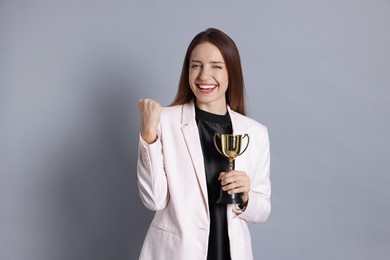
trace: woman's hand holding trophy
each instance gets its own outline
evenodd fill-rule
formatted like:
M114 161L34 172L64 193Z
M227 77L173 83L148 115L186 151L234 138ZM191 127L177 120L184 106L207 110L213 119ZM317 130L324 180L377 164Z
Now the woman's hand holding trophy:
M250 183L249 176L245 172L239 171L234 171L234 159L245 152L249 144L250 139L248 134L240 135L228 134L224 134L216 133L214 136L214 145L218 152L222 155L228 158L229 162L229 170L227 173L223 172L220 174L219 179L221 182L221 190L220 197L216 203L233 204L240 205L241 207L246 205L248 201L248 193L250 189ZM242 140L247 138L247 145L241 152L241 148ZM220 149L217 143L217 138L218 136L221 142Z

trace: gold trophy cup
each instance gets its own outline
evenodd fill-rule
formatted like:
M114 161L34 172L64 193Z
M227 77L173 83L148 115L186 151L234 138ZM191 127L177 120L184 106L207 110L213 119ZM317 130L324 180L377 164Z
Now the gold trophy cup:
M234 159L244 153L247 148L249 144L250 139L248 134L240 135L215 133L213 139L215 147L220 154L228 158L229 162L229 172L234 170ZM219 200L218 198L217 203L226 204L237 204L239 205L243 203L241 196L241 193L233 194L229 194L225 191L223 191L221 187ZM248 138L247 143L245 148L241 152L241 146L243 138ZM217 137L219 137L221 144L221 148L220 150L217 144Z

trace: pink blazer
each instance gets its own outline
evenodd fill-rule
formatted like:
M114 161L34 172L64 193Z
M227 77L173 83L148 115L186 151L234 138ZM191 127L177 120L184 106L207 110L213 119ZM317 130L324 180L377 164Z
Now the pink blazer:
M148 145L140 137L137 172L140 197L147 208L156 212L148 231L140 255L141 260L205 260L207 256L209 229L209 220L208 199L203 157L197 125L195 119L195 111L193 102L183 105L163 108L161 116L158 139L155 143ZM268 218L271 209L270 200L271 189L269 176L270 160L268 133L266 127L228 108L233 127L233 133L240 134L247 133L250 137L250 143L247 150L235 160L235 169L244 171L250 176L251 184L248 205L243 212L234 211L231 205L227 206L228 228L231 256L232 260L242 260L253 259L250 233L247 226L247 222L263 223Z

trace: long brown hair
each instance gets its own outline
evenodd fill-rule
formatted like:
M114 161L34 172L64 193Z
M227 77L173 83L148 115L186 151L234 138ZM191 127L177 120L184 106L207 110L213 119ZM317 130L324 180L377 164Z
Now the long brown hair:
M244 115L246 115L244 91L244 83L239 52L233 40L223 32L218 29L210 28L197 34L191 42L187 50L184 60L177 93L175 98L171 105L171 106L184 104L190 102L195 97L189 85L189 65L192 52L197 45L201 43L208 42L216 46L220 51L224 59L224 60L228 74L228 80L229 84L226 93L226 102L232 110Z

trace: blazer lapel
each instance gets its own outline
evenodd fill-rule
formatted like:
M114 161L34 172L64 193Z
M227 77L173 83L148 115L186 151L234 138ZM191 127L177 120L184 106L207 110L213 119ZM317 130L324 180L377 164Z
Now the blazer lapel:
M195 103L191 102L183 105L182 116L182 131L190 156L197 176L198 182L203 198L205 207L208 213L208 199L206 179L205 172L203 154L197 125L195 119L195 111L194 104Z
M239 114L236 112L230 109L229 105L228 107L228 111L232 122L233 134L243 134L247 133L247 127L240 119L241 114ZM245 168L245 160L244 160L238 156L235 160L235 169L240 170L246 169ZM242 149L244 149L247 144L248 138L245 138L242 145Z

